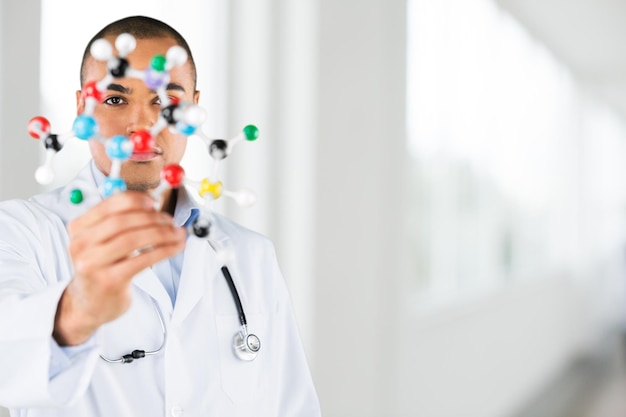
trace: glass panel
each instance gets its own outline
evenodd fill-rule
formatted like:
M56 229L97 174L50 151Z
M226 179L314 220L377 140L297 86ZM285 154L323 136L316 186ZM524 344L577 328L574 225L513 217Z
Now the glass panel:
M416 288L430 297L493 288L507 282L541 278L557 273L576 271L580 264L594 262L586 249L593 238L593 245L614 244L623 238L624 232L608 232L602 236L584 226L602 218L609 212L618 213L624 202L624 125L611 111L585 97L569 72L548 50L530 36L521 25L489 0L409 0L408 67L408 147L412 160L411 182L413 215L410 226L412 233L412 267ZM611 201L601 207L588 201ZM611 182L601 174L613 175ZM585 148L592 143L593 152ZM599 153L609 158L598 159Z

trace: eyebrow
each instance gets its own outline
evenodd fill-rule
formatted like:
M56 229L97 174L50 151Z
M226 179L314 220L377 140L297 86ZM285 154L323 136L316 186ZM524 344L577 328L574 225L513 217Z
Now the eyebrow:
M176 83L168 83L167 87L166 85L166 90L173 90L177 91L186 92L185 88L180 84Z
M119 84L109 84L107 88L109 90L116 91L125 94L129 94L131 93L131 89L125 87Z
M125 94L129 94L133 91L132 90L122 85L113 83L106 88L109 90L116 91ZM168 83L166 87L166 90L170 90L177 91L186 92L185 88L180 84L176 83Z

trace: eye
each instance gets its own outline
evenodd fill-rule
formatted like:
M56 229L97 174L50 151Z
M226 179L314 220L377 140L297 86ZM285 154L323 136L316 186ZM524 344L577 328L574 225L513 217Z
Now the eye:
M113 96L106 98L103 103L110 106L117 106L121 105L125 103L125 101L122 97L116 96Z
M167 97L170 103L175 103L180 102L180 98L171 95ZM155 97L152 103L154 105L161 106L162 104L162 103L161 99L157 96L158 97Z

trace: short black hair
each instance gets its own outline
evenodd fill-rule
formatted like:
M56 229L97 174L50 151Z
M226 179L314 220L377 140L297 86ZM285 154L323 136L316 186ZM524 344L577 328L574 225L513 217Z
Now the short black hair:
M81 89L86 80L84 74L86 61L91 56L90 49L93 43L99 39L108 36L116 36L126 32L137 39L171 38L188 53L188 61L191 65L194 85L194 90L196 87L196 66L191 51L187 42L179 32L169 25L159 20L145 16L129 16L110 23L100 30L88 43L85 49L81 63L80 74L80 81Z

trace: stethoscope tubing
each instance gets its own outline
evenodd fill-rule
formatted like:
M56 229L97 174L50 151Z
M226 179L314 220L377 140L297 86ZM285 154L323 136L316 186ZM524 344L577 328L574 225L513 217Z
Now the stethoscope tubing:
M157 349L150 351L146 351L137 349L128 354L124 355L117 359L112 359L108 358L102 354L99 355L101 359L109 363L121 363L121 364L133 362L135 359L139 359L148 356L155 355L161 352L166 342L168 336L167 332L167 328L165 325L163 315L160 308L157 303L153 298L152 302L157 314L161 328L163 337L161 344Z
M236 306L239 318L239 321L242 326L247 327L247 321L242 304L239 294L234 283L233 279L227 266L222 266L221 270L224 276L229 288Z

